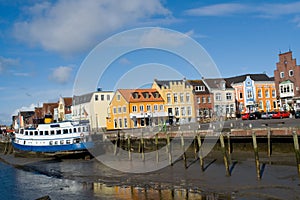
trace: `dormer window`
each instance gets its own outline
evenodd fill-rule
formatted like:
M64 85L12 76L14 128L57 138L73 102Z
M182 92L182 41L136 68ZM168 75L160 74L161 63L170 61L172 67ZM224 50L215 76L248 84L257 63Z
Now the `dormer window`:
M289 70L289 75L290 77L294 76L294 74L293 70Z
M138 97L138 92L134 92L132 95L134 99L137 99Z
M144 99L145 98L149 98L150 96L148 92L143 92Z
M284 72L280 72L280 78L284 78Z

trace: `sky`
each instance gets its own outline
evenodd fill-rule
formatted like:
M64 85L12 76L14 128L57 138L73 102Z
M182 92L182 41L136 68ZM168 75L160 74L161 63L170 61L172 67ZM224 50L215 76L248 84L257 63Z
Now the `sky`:
M210 56L216 65L222 77L230 77L250 73L265 73L269 76L273 76L279 53L292 50L294 58L300 60L300 1L259 1L253 0L237 1L161 0L98 0L64 0L46 1L30 0L24 1L18 0L10 1L0 0L0 90L1 94L0 103L0 124L11 125L11 116L21 110L31 110L45 102L57 102L60 96L67 97L73 95L74 83L83 64L96 46L116 34L133 29L147 27L158 27L176 31L187 35L200 44ZM125 54L112 62L111 67L106 71L106 79L92 84L105 90L114 90L126 72L142 67L152 70L150 62L156 64L158 71L163 66L161 73L165 79L170 78L162 70L172 67L176 72L169 74L171 79L183 76L190 80L202 77L191 70L185 70L191 65L181 58L170 53L157 50L146 49ZM157 41L168 40L170 46L177 41L165 36L156 37ZM128 75L125 79L134 82ZM151 79L158 78L148 74Z

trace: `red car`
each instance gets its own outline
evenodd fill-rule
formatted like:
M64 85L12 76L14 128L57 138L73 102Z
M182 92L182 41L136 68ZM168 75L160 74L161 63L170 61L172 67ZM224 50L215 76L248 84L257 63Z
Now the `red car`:
M242 118L241 116L242 120L248 120L250 115L249 113L242 114Z
M278 112L274 112L272 116L273 119L277 119L288 118L290 117L290 113L285 111L280 111Z

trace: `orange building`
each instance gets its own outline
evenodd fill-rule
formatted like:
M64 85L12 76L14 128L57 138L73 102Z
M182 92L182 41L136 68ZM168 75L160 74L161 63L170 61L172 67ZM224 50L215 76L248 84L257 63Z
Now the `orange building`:
M109 111L107 121L107 129L109 130L118 129L137 128L149 126L156 126L164 124L165 120L168 115L165 111L164 104L164 100L156 89L118 89L115 93L109 106Z

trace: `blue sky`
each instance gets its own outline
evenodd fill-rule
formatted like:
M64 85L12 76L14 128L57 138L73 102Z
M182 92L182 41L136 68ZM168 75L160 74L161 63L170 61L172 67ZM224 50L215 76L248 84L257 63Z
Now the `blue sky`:
M291 49L295 58L300 60L300 1L241 1L202 1L190 0L186 1L176 0L125 0L121 1L113 0L94 1L66 0L47 1L21 0L10 1L0 0L0 90L1 94L0 103L0 124L10 124L12 114L19 110L27 110L46 102L56 102L60 96L71 96L76 74L85 58L96 45L112 35L129 29L150 26L167 28L187 34L201 44L211 56L223 77L227 77L249 73L260 73L265 72L271 77L276 66L279 51L284 52ZM122 70L111 70L109 75L113 77L123 75L117 73L145 63L154 62L185 69L187 63L173 59L164 54L160 56L148 51L125 55L113 63ZM110 91L114 85L108 81L99 86ZM188 72L184 75L188 78L195 78L195 74Z

